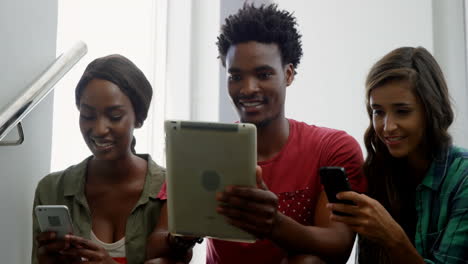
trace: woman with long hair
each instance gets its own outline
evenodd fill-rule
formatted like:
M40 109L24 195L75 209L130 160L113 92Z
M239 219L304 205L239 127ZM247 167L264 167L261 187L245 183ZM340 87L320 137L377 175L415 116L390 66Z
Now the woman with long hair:
M336 203L327 205L332 210L350 214L349 216L331 215L332 220L348 224L359 236L358 251L359 263L468 263L468 152L453 145L448 129L454 118L446 82L439 66L431 54L424 48L403 47L392 51L381 59L371 68L366 81L366 103L370 124L364 137L367 154L363 169L368 181L368 195L352 192L342 192L337 195L338 199L354 201L354 206Z

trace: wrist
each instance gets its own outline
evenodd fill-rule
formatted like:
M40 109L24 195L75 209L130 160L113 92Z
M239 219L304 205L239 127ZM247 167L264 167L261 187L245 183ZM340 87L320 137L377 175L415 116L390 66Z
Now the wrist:
M423 258L419 254L414 246L402 228L400 230L394 237L394 239L385 244L392 263L421 263L421 264L425 263Z
M268 237L270 240L274 240L279 237L281 237L282 223L283 225L286 216L283 214L279 212L277 212L275 218L274 217L272 228Z
M384 240L385 245L388 249L390 251L400 250L402 246L408 244L406 243L410 243L412 245L403 229L399 226L398 231L394 233L394 235L387 237L391 239L388 239Z
M174 236L169 233L168 232L167 240L168 244L170 247L171 251L174 251L178 253L186 252L194 247L196 243L201 243L203 240L203 238L187 238L179 236Z

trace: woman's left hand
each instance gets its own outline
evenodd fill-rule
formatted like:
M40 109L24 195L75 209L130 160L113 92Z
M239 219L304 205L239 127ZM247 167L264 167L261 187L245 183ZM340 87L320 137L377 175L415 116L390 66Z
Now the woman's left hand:
M91 241L84 238L72 235L67 235L68 240L69 239L70 243L73 247L67 250L65 254L79 257L83 260L79 263L107 264L116 264L116 263L104 248L98 245Z
M395 246L407 236L399 224L395 221L384 207L377 201L363 194L359 194L355 192L350 191L346 192L342 192L337 195L337 198L341 200L348 200L353 201L355 205L351 205L339 203L328 203L326 207L333 211L337 211L349 214L352 216L345 216L337 215L332 213L330 217L331 221L341 222L346 224L354 231L367 238L383 245L391 247Z

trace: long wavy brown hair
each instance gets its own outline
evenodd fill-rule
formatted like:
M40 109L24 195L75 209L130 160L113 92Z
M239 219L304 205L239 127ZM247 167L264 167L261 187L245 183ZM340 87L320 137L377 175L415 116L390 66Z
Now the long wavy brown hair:
M447 86L443 73L433 56L425 48L402 47L392 51L379 60L371 69L366 80L366 103L367 111L370 122L364 136L364 140L367 154L363 169L368 181L368 195L381 203L406 232L410 240L414 241L415 209L413 201L415 192L416 183L411 183L411 178L406 160L392 157L384 144L378 137L374 129L372 119L372 110L369 103L371 91L376 88L393 81L408 81L411 85L413 93L423 105L426 126L422 146L426 151L426 158L432 160L440 153L448 148L451 144L451 137L447 130L454 118ZM359 263L391 263L383 247L365 238L359 236Z

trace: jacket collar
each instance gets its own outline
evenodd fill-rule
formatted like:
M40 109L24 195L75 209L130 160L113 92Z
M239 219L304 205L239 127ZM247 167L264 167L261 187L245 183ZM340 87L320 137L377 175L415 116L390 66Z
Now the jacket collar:
M146 160L148 165L145 179L145 183L142 194L137 204L137 205L145 203L151 198L155 200L164 181L165 175L165 169L161 167L154 162L149 154L138 154L138 156ZM64 171L64 179L65 183L64 190L64 196L79 196L84 197L85 186L87 167L88 163L92 156L90 156L78 164L70 167ZM156 177L160 175L163 177Z

